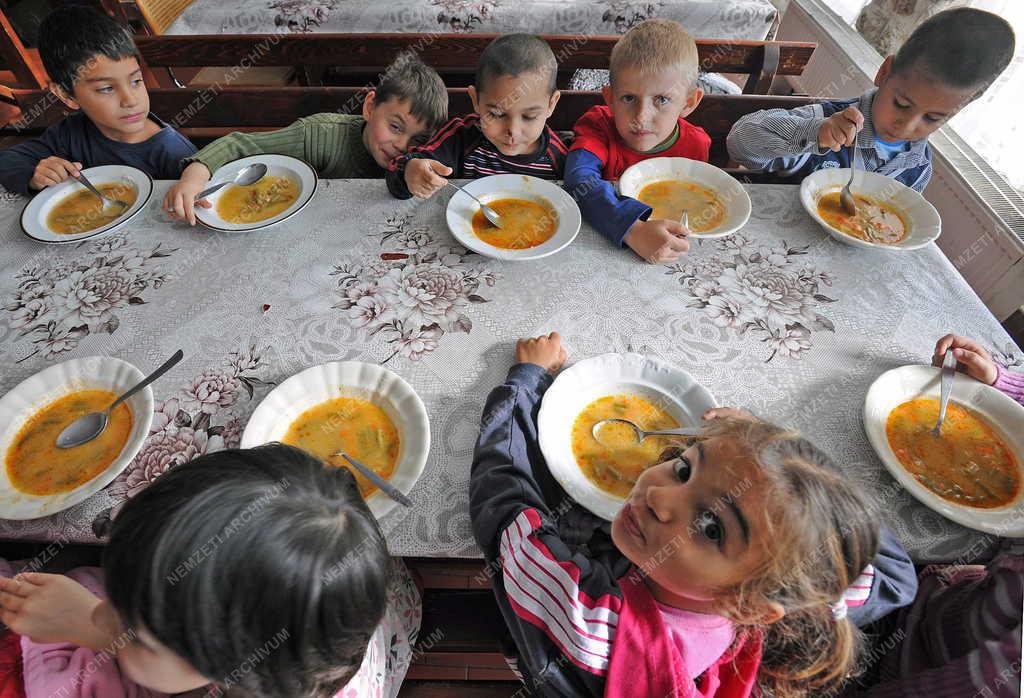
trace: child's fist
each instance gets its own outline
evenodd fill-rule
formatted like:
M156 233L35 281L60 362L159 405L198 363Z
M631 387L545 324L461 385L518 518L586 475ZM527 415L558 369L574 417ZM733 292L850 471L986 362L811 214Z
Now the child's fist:
M850 106L843 110L833 115L823 122L818 132L818 144L820 148L837 152L844 146L852 146L855 142L857 133L863 129L864 123L864 116L856 107Z
M205 208L209 208L213 205L205 199L195 202L195 197L200 194L212 175L206 166L199 162L192 162L184 170L179 181L173 185L166 195L162 206L173 218L186 219L191 226L196 224L195 205Z
M452 174L453 170L439 161L422 158L413 158L407 162L405 169L405 179L408 189L414 196L424 199L429 198L448 183L446 177Z
M549 335L519 340L516 345L515 356L517 363L531 363L542 367L552 374L557 373L566 361L567 353L561 342L559 332L551 332Z
M653 264L668 263L676 260L689 249L689 243L686 237L690 231L677 221L655 219L646 221L638 220L632 225L623 240L626 244L645 260Z
M987 385L992 385L998 377L997 367L990 354L978 343L971 339L953 334L949 334L939 339L935 347L932 362L934 366L941 366L946 351L952 347L954 357L958 363L957 369Z
M71 162L56 156L51 156L39 161L29 182L28 187L33 190L40 190L48 186L58 184L72 177L77 178L82 168L82 164L78 162Z

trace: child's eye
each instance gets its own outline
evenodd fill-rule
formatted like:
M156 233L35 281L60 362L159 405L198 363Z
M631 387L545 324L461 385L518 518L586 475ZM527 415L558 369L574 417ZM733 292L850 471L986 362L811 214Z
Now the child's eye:
M537 116L525 116L524 115L523 120L528 122L536 120Z
M402 133L402 129L400 125L396 123L394 123L390 125L392 131L396 134L400 134Z
M132 84L135 88L144 84L144 80L140 78L139 78L132 81Z
M943 119L934 116L926 115L925 118L928 122L935 123L939 122Z
M503 118L504 115L502 114L497 113L493 112L489 112L488 116L492 119L498 119Z
M684 456L680 456L673 467L676 476L679 481L685 483L689 481L692 473L692 466L689 460Z
M631 95L624 95L619 99L625 104L633 104L635 101L635 97Z
M107 87L102 87L97 90L100 93L104 94L108 94L113 92L113 88L109 86L105 86Z
M670 102L670 98L662 95L655 96L655 102L657 105L662 106Z
M698 518L695 525L696 529L702 533L706 538L720 547L724 538L724 529L718 517L712 513L705 511Z
M910 104L906 104L901 102L897 99L898 100L894 100L894 102L895 106L899 109L906 109L910 108Z

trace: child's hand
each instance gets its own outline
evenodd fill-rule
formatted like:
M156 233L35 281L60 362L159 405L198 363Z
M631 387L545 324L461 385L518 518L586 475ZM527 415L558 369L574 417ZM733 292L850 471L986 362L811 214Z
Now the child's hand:
M741 409L729 407L721 407L707 410L702 416L703 420L708 421L716 419L732 419L741 421L760 422L759 418Z
M192 162L184 170L179 181L173 185L166 195L162 206L173 218L182 219L187 219L190 225L196 225L196 219L194 209L196 205L205 208L209 208L213 205L205 199L195 202L195 197L203 190L211 178L211 174L205 165L199 162Z
M405 180L410 193L419 198L428 199L447 183L446 177L452 174L453 170L439 161L422 158L413 158L407 162L405 169Z
M82 164L78 162L71 162L56 156L50 156L39 161L29 182L28 188L34 190L40 190L48 186L58 184L72 177L77 178L82 168Z
M857 133L863 129L864 123L864 116L856 107L850 106L843 110L833 115L824 121L819 130L818 137L818 144L820 148L827 149L837 152L844 146L850 146L854 144Z
M559 371L566 361L567 353L561 342L559 332L552 332L548 335L519 340L516 345L515 356L517 363L530 363L540 366L553 375Z
M92 614L101 601L82 585L67 576L41 573L22 573L12 579L0 578L0 618L10 629L39 643L67 642L96 649L105 646L105 636L92 621Z
M956 369L988 385L992 385L996 380L998 374L996 365L991 356L981 345L972 339L953 334L949 334L939 339L935 347L932 362L933 366L941 366L946 351L952 347L954 358L959 362Z
M636 220L622 240L641 257L652 264L668 263L676 260L689 249L689 243L686 237L690 231L677 221L659 219L645 221Z

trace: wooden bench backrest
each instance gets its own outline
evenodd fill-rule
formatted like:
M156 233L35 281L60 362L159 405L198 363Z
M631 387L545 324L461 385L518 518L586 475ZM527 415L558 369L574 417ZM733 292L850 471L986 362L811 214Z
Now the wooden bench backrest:
M282 127L305 115L324 112L359 113L366 88L330 87L230 87L222 89L150 89L151 110L184 133L199 140L206 140L234 130L263 130ZM712 138L711 162L723 165L726 160L724 140L733 123L743 115L762 109L779 107L788 109L819 101L811 98L749 95L731 96L709 95L687 119L706 130ZM24 115L23 121L15 125L15 131L35 132L64 118L61 104L44 90L15 90L15 94ZM587 109L604 101L599 91L565 91L549 123L557 131L570 131L575 122ZM469 113L473 110L465 88L449 88L449 112L453 115Z
M137 44L145 62L151 67L241 66L343 67L360 73L375 75L403 51L413 51L427 64L441 71L472 71L483 49L500 34L377 33L349 34L311 33L307 34L273 34L137 37ZM744 91L750 93L765 93L776 75L801 75L817 44L805 42L697 39L699 59L702 71L746 74L751 76ZM544 35L558 61L561 73L583 68L607 68L611 49L620 37L612 35Z

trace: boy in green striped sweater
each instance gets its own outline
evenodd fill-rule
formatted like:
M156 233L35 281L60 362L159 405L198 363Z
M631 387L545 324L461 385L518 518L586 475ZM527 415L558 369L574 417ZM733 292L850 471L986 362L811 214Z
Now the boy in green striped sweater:
M195 202L195 196L205 188L213 173L224 164L243 157L267 153L292 156L308 162L321 178L383 178L389 162L429 136L447 119L448 96L444 83L435 70L425 65L410 52L399 56L386 70L378 87L368 92L364 101L361 115L332 113L313 114L277 131L258 133L232 133L212 143L182 162L186 165L179 181L168 191L162 206L174 217L186 219L195 226L195 206L208 208L212 205L206 200Z

